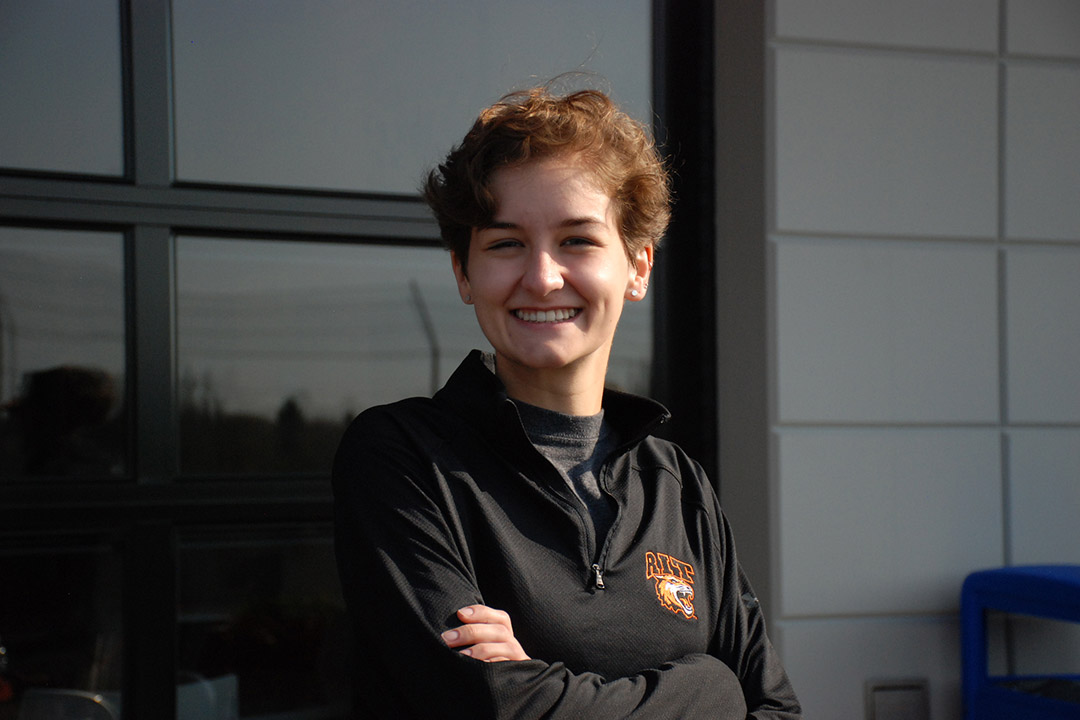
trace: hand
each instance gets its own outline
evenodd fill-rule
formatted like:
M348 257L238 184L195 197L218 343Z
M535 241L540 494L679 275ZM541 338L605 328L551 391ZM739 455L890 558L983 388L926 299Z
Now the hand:
M526 660L530 659L514 636L510 617L505 611L478 604L462 608L457 613L458 618L465 624L442 633L442 638L450 648L463 648L460 653L487 662L497 662L511 660Z

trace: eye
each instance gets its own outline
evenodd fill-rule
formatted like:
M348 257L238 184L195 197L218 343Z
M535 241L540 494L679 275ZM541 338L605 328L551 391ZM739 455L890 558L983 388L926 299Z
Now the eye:
M564 245L575 246L592 246L597 244L594 240L584 237L571 237L564 240Z
M501 238L503 239L495 240L488 244L486 249L491 250L497 250L522 247L521 241L513 238Z

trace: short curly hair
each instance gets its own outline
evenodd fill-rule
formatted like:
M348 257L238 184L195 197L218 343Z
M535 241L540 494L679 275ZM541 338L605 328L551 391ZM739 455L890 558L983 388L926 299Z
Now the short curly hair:
M581 90L560 97L543 86L508 94L482 112L465 137L425 179L422 192L439 225L443 241L466 269L472 229L490 224L497 209L490 187L492 176L498 169L556 156L572 155L581 160L594 174L601 188L612 197L621 238L631 258L644 247L658 244L670 220L671 193L669 172L646 127L620 111L605 93L595 90Z

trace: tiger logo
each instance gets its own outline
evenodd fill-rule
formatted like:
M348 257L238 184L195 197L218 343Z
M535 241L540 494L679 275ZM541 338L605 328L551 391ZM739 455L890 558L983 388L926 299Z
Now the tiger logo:
M693 587L672 576L661 576L656 578L656 590L657 596L663 606L675 613L681 612L688 618L696 618L693 604L694 592Z
M646 577L655 581L655 591L661 606L675 614L681 614L688 619L697 619L693 602L694 598L694 571L693 566L664 553L655 553L646 551Z

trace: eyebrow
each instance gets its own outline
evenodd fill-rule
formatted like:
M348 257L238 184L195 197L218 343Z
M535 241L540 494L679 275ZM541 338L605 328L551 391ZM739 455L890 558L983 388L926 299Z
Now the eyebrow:
M558 227L564 228L591 225L603 225L604 222L594 217L586 216L581 217L569 218L559 223ZM522 227L514 222L498 221L494 221L478 228L481 230L493 229L512 230L518 230Z

